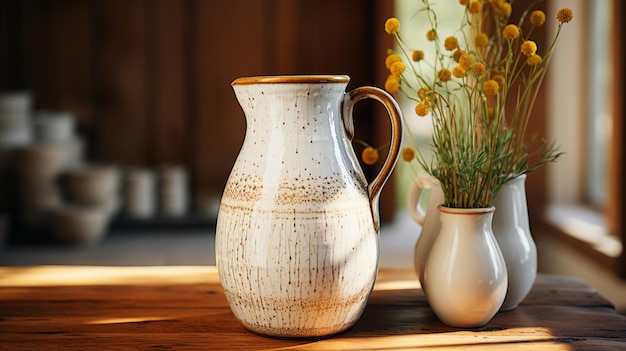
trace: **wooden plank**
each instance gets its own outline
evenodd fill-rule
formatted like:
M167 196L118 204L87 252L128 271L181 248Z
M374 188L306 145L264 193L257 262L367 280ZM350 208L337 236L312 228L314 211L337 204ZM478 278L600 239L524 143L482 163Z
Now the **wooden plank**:
M334 337L316 340L282 340L263 337L247 332L230 311L219 283L215 267L78 267L0 267L0 347L4 350L44 349L118 350L155 349L194 350L201 349L284 350L288 349L325 350L435 349L440 350L476 349L499 350L568 350L572 349L599 350L621 350L626 346L626 317L605 306L602 299L585 297L592 289L579 281L540 275L531 294L553 293L530 304L525 301L515 310L498 314L485 327L468 330L449 327L439 322L430 309L411 271L382 270L363 316L352 329ZM571 295L569 303L562 300L563 295ZM82 276L86 284L79 284Z

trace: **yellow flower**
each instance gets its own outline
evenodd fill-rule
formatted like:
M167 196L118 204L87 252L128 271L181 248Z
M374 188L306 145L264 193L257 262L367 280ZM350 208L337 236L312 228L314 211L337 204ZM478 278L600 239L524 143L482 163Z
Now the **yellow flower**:
M504 76L497 74L499 75L494 75L491 79L496 81L501 90L506 84L506 80Z
M413 50L412 57L413 61L419 62L420 61L424 59L425 55L423 51L421 50L415 50L414 52Z
M540 64L542 62L542 58L541 56L537 54L533 54L532 56L528 57L527 62L526 60L527 65L531 66L535 66Z
M520 36L520 32L518 27L516 25L512 24L508 24L503 30L502 34L505 39L509 39L510 40L518 38Z
M451 74L450 70L446 68L443 68L438 71L437 75L440 81L445 83L451 79Z
M385 82L385 83L384 87L386 91L392 94L393 94L399 91L400 87L400 80L398 76L393 75L389 75Z
M485 65L483 63L477 62L478 63L474 63L471 67L472 72L477 76L481 76L485 73L486 69Z
M461 49L457 49L453 54L453 60L458 63L459 63L460 58L464 53L465 55L465 51Z
M473 58L469 55L467 54L463 54L459 59L458 63L464 71L468 71L473 63Z
M430 89L428 88L420 88L417 94L420 99L427 99L427 95L430 91Z
M508 18L510 15L512 8L509 3L505 0L488 0L489 4L493 7L494 11L502 17Z
M571 9L567 8L561 8L557 13L556 17L558 21L562 23L566 23L570 22L573 18L573 12Z
M480 48L482 47L486 47L488 44L489 40L488 36L484 33L480 33L478 34L477 34L474 40L475 45Z
M446 50L451 51L457 48L458 48L458 40L457 38L453 36L450 36L446 38L444 42L444 46Z
M506 2L502 1L497 1L497 5L493 6L496 13L500 15L502 18L506 19L510 17L512 12L512 7L511 3Z
M390 17L392 18L387 19L385 23L385 32L386 32L391 35L391 34L395 34L399 32L400 23L398 19L394 17Z
M487 116L489 119L493 119L494 117L494 109L493 107L489 107L487 110Z
M391 65L390 70L391 74L398 76L402 74L405 70L406 68L403 62L399 61L398 61L396 62L395 62Z
M378 151L374 148L370 146L369 146L362 150L361 157L362 161L367 165L373 165L378 161L379 155Z
M454 67L452 71L452 75L457 78L462 78L466 76L466 70L461 67L461 65L458 65Z
M486 95L490 96L494 96L498 94L500 88L498 84L495 80L486 80L484 84L483 89Z
M479 14L482 12L483 8L483 4L481 0L471 0L471 1L468 7L468 12L474 14Z
M460 5L467 6L469 6L469 0L459 0Z
M429 108L426 102L420 102L420 103L416 105L415 110L416 114L421 117L426 116L429 112Z
M522 43L520 50L525 56L529 57L535 54L537 50L537 46L535 42L530 40L527 40Z
M427 32L427 39L430 41L434 41L436 38L436 33L435 29L432 29Z
M416 151L414 148L407 146L408 147L404 147L402 151L402 157L404 161L408 162L412 161L415 157L416 153Z
M402 61L401 57L399 55L395 54L390 54L386 57L385 62L385 64L387 69L390 69L392 64L396 62Z
M540 10L536 10L531 13L530 18L530 23L533 25L538 27L541 26L545 23L546 17L544 12Z

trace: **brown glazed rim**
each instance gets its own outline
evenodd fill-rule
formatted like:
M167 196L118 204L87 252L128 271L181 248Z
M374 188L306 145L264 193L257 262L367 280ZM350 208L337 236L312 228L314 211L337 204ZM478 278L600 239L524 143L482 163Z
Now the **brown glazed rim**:
M273 84L308 83L349 83L350 77L346 75L279 75L277 76L265 76L243 77L235 79L231 84L231 86L237 85L256 84Z
M442 212L452 214L459 214L463 215L463 214L467 215L472 214L481 214L493 212L494 212L496 207L492 206L485 208L455 208L447 207L439 204L438 208L440 212Z

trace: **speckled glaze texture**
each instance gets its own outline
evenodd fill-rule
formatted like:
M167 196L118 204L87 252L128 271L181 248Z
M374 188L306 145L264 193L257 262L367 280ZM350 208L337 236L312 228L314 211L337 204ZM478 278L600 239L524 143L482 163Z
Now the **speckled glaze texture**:
M245 140L225 187L218 216L216 239L216 256L221 283L232 311L247 329L253 332L274 337L318 337L332 335L350 328L361 316L377 275L379 251L377 199L381 190L395 164L400 146L401 124L400 112L394 100L381 90L364 86L346 94L348 76L299 76L295 77L253 77L234 80L233 88L246 117L247 127ZM371 184L367 183L351 145L353 105L362 98L373 98L382 102L390 112L393 127L391 150L379 175Z
M537 273L537 248L530 232L525 185L526 175L521 175L505 184L494 200L495 212L493 222L493 231L504 257L507 266L508 276L508 291L501 310L508 311L516 308L527 295L534 284Z
M507 272L505 262L492 230L493 207L485 209L459 209L440 206L441 220L441 229L434 242L425 264L424 279L427 288L425 292L430 306L441 321L450 326L464 328L474 328L482 326L491 320L501 307L507 290Z

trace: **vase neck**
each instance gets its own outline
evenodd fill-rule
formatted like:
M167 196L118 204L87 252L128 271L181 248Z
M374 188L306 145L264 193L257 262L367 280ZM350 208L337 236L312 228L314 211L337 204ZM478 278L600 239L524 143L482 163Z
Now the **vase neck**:
M440 218L442 225L441 232L452 233L458 233L455 228L464 228L463 232L469 235L473 234L482 235L487 232L492 233L492 223L495 207L483 208L473 208L469 209L459 208L450 208L442 206L439 206Z

